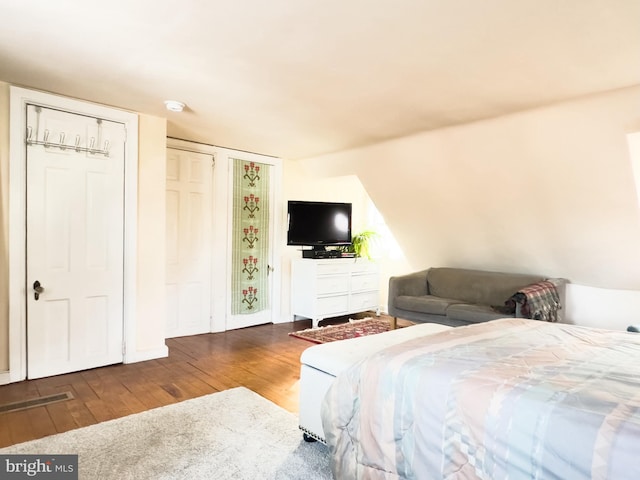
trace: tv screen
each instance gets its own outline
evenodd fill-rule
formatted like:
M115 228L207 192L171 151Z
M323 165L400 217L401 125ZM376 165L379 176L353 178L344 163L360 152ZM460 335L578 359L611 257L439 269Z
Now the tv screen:
M351 225L352 203L298 201L288 201L288 222L287 245L311 246L315 247L347 245L351 244Z

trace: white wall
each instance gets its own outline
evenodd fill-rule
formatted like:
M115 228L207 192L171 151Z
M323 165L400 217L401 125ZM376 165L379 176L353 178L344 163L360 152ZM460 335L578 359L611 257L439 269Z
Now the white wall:
M136 354L127 353L127 361L136 361L167 356L168 352L165 342L166 308L165 261L166 250L165 246L166 232L165 222L166 210L166 120L162 118L139 114L138 206L137 251L136 340Z
M537 273L568 278L574 285L597 288L584 296L585 290L573 290L566 318L575 323L594 323L584 312L587 299L595 312L607 309L611 296L597 293L623 290L626 298L633 298L640 290L640 215L627 142L627 133L640 131L640 87L633 87L489 120L415 135L367 147L300 161L306 171L321 172L325 176L357 175L399 242L409 262L408 271L433 266L455 266L513 272ZM617 324L617 320L601 319L602 326ZM636 312L618 312L616 319Z

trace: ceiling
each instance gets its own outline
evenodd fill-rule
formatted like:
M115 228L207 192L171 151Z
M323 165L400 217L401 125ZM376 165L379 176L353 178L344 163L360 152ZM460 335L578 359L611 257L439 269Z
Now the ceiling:
M640 84L640 0L80 0L0 0L0 80L166 118L169 136L294 159L357 147L422 131L488 118L593 93ZM163 100L179 100L188 106L182 114L165 111Z

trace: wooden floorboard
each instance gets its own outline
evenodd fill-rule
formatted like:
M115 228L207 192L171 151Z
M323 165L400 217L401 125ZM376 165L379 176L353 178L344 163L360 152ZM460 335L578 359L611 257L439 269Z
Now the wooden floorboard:
M166 340L170 356L166 358L124 365L115 365L41 379L31 380L0 386L0 404L24 400L54 393L70 391L74 399L51 405L0 414L0 447L31 440L189 399L239 386L247 387L291 412L298 413L299 357L303 350L313 345L309 342L289 336L288 333L311 327L311 320L299 321L275 325L271 324L225 332L184 337ZM343 318L327 321L323 324L344 322Z

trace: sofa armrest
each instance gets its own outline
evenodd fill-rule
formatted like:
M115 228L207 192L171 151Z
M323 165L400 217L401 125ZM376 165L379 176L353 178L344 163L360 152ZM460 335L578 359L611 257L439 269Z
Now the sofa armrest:
M428 291L427 274L429 269L428 269L410 274L390 277L389 282L388 302L389 306L389 312L393 311L394 303L394 299L401 295L418 296L428 295Z
M389 279L389 296L394 296L392 297L403 295L420 296L429 294L428 290L427 275L429 269L420 271L405 275L398 276L394 276Z

